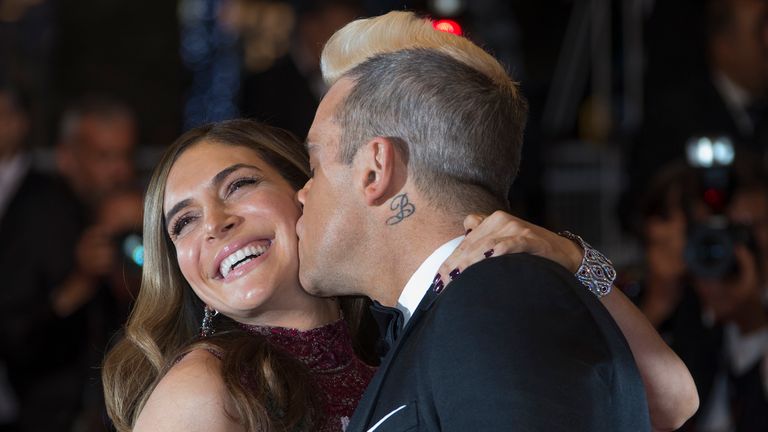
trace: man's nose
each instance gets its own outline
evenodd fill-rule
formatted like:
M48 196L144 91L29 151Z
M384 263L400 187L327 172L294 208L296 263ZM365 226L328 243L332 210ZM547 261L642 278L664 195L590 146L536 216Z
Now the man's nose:
M305 205L306 196L308 185L310 184L311 180L311 178L297 193L297 198L300 204L303 206Z

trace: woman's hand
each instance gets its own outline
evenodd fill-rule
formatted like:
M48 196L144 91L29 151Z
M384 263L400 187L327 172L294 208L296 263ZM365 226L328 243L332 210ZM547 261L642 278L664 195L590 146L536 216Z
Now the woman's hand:
M469 231L466 237L454 252L443 264L438 271L446 285L451 279L470 266L488 257L517 253L527 253L549 259L563 266L571 273L575 273L581 264L583 252L580 246L570 240L550 231L525 221L502 211L497 211L488 216L473 214L466 217L464 221L464 228Z

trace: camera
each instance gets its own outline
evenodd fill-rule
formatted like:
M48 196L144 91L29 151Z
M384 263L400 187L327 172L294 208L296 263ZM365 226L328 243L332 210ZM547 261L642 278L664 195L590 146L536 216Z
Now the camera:
M710 220L706 223L693 226L689 233L685 251L685 256L689 269L693 275L704 278L715 279L723 279L738 273L738 268L734 249L739 243L748 246L750 250L754 250L754 242L750 227L746 226Z
M685 260L692 275L699 277L713 279L723 279L739 273L734 249L738 245L744 245L754 252L756 248L750 226L730 223L725 213L735 188L732 166L735 154L732 142L728 137L693 137L687 144L686 148L688 164L697 171L698 199L705 204L711 214L707 220L702 223L694 224L689 228L685 252Z

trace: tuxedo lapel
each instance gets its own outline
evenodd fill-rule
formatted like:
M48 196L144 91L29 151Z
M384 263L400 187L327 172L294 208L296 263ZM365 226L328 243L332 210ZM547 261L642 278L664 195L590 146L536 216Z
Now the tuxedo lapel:
M439 295L430 287L412 316L403 330L402 334L384 358L372 380L369 384L357 408L346 432L366 431L365 426L373 423L374 419L371 418L374 413L379 395L382 385L398 355L401 347L410 334L429 310Z

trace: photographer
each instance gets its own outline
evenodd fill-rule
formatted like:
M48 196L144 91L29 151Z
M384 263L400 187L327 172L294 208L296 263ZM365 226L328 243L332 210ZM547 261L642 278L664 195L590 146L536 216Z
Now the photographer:
M655 179L646 197L642 228L648 266L639 305L689 368L698 388L701 402L700 411L680 430L712 432L728 431L745 432L768 430L768 314L764 303L768 268L765 255L768 250L768 182L763 168L750 163L754 158L745 157L725 169L682 166L669 167Z
M137 290L140 277L137 266L123 259L123 242L127 234L140 232L141 225L142 199L140 192L134 189L135 171L133 156L136 145L138 130L132 111L121 102L100 96L89 96L72 105L63 113L59 141L56 148L56 159L58 171L78 198L87 222L79 238L71 246L74 252L75 261L67 278L52 297L53 308L59 316L81 315L85 317L86 325L81 334L71 336L87 340L87 349L82 352L84 378L83 407L78 420L89 430L103 429L103 405L97 369L112 335L126 319L133 291Z
M710 395L702 399L701 424L710 426L699 430L768 431L768 316L764 301L767 276L765 254L768 250L768 188L763 173L746 168L736 172L736 186L725 212L732 227L743 227L749 235L741 241L736 241L732 251L733 261L732 271L719 277L692 274L692 283L701 305L704 323L712 326L712 346L703 345L702 355L708 349L718 347L717 352L711 352L715 364L709 361L709 370L700 367L701 381L705 381Z

